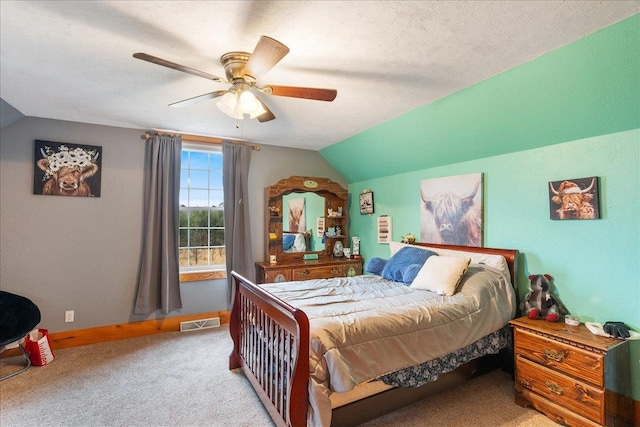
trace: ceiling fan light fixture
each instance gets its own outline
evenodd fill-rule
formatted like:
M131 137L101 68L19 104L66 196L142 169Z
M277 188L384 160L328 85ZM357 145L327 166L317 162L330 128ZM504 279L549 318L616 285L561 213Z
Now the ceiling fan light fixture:
M239 102L241 106L243 113L249 115L251 119L253 119L265 113L266 111L262 104L252 92L247 90L242 92L239 98Z
M265 113L266 113L266 111L260 103L258 103L258 107L251 113L250 114L250 118L253 119L258 117Z
M289 53L289 48L280 42L267 36L262 36L252 53L236 51L226 53L219 58L225 72L226 79L192 68L144 53L139 52L134 54L135 58L217 82L230 83L231 87L226 90L218 90L169 104L172 107L181 107L194 104L205 100L217 98L216 104L219 109L230 117L236 119L236 125L247 116L251 118L257 118L259 122L264 123L275 119L276 117L266 104L251 91L254 88L264 94L278 96L332 102L335 98L338 92L334 89L267 85L262 88L256 84L259 77L273 68L283 57Z
M217 107L223 112L229 116L236 119L243 119L243 115L238 101L238 97L236 93L232 91L227 91L216 103Z
M252 114L261 107L261 106L254 94L247 90L244 90L240 95L239 100L243 113L248 114Z

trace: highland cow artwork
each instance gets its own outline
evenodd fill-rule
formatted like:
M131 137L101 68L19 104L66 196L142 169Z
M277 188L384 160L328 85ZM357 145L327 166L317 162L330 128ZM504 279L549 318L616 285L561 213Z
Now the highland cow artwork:
M550 219L555 220L580 219L600 219L598 184L598 177L583 178L549 182Z
M289 199L289 229L286 231L293 232L304 232L306 229L305 206L305 198L297 198L295 199Z
M102 147L35 140L34 169L34 180L33 193L41 195L51 195L85 197L100 197L101 185L101 161Z
M482 173L422 180L420 186L421 220L421 242L438 243L477 247L482 247L483 226L482 189Z

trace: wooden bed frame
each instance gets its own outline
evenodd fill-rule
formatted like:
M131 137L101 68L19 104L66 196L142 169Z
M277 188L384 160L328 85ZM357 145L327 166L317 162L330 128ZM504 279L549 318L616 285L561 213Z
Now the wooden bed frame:
M275 297L239 274L232 272L235 284L235 291L230 323L230 332L234 345L229 361L229 369L242 369L277 426L304 427L307 423L309 364L309 322L306 314ZM436 392L453 387L471 378L497 367L497 357L493 356L475 360L439 377L437 381L414 388L394 388L333 410L331 426L353 426L416 401ZM518 250L513 250L416 243L416 245L504 256L507 261L513 283L516 287Z

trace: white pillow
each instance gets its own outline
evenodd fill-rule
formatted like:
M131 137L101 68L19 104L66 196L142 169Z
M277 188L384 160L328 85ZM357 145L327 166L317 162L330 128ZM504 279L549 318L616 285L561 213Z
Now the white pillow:
M416 289L432 291L442 295L450 296L454 294L457 287L467 270L471 260L469 258L442 256L430 256L427 260L416 276L410 287Z
M432 251L441 256L447 256L469 258L471 259L471 264L483 264L501 271L506 277L512 280L507 262L503 256L499 255L494 255L446 249L424 246L406 244L392 241L389 245L391 254L390 255L392 256L404 246L410 246Z

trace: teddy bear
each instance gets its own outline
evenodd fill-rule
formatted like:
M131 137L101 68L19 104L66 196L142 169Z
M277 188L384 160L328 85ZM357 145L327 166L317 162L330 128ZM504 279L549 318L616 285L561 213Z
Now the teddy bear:
M565 306L555 297L551 294L550 287L552 277L548 274L535 274L527 276L530 282L530 290L525 296L520 305L521 309L525 310L526 315L531 319L543 318L550 322L554 322L558 320L561 315L565 315L569 313Z

